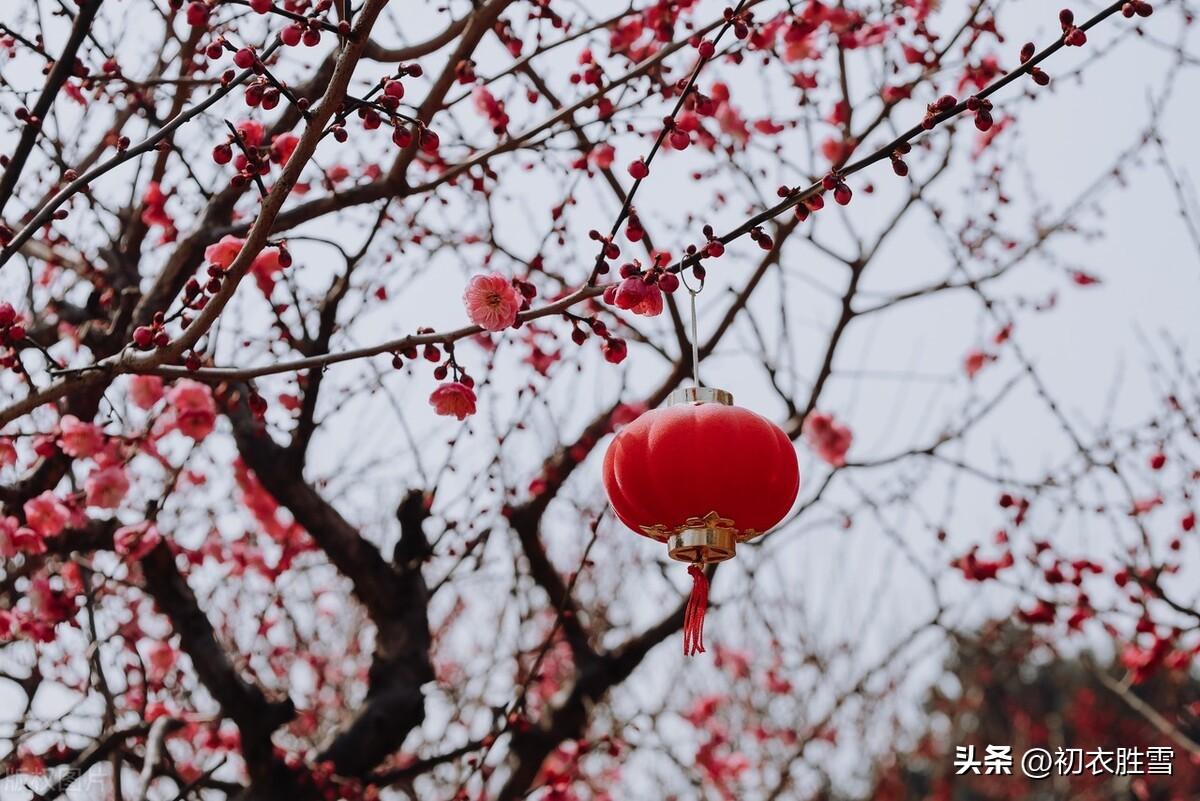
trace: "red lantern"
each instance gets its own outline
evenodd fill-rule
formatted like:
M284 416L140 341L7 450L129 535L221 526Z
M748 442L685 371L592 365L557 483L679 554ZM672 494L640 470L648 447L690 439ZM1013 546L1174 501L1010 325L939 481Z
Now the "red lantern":
M750 411L732 405L732 395L716 388L694 387L674 391L664 408L648 411L617 433L605 456L603 478L608 497L619 519L634 531L667 544L671 558L689 563L694 584L684 623L684 650L688 655L703 652L703 620L707 599L707 580L702 566L734 557L737 543L752 539L779 523L792 507L799 489L798 461L791 441L778 426Z

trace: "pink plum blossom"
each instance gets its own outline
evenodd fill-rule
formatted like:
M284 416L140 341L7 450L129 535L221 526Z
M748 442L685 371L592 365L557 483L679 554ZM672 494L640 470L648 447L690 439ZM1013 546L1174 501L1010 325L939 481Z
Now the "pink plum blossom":
M44 537L56 536L65 528L70 517L70 510L52 491L47 490L39 495L25 502L23 507L28 525L38 534Z
M264 248L255 258L251 265L250 270L254 277L258 287L264 295L269 297L273 290L277 276L283 269L280 249L276 247Z
M852 442L853 434L846 426L838 424L832 415L814 411L804 421L802 433L810 446L822 460L835 467L843 467L846 462L846 454Z
M177 427L184 434L197 442L201 441L214 430L216 419L216 407L211 390L207 385L191 380L181 380L172 387L167 395L168 402L174 410Z
M265 130L262 123L252 120L243 120L236 125L236 129L248 147L257 147L263 142Z
M471 388L460 382L449 382L441 385L432 392L429 401L438 415L447 416L452 416L462 420L476 412L476 395Z
M149 522L142 522L137 524L118 528L114 535L114 551L132 562L142 559L161 542L162 538L160 532L154 524Z
M18 459L18 453L11 439L6 437L0 437L0 468L15 465Z
M992 362L996 361L997 357L978 349L969 352L964 360L964 370L969 379L973 379L984 367Z
M237 257L245 243L243 239L230 235L226 235L222 239L206 248L204 253L206 261L223 269L227 269Z
M43 538L29 527L21 525L15 516L0 517L0 558L11 558L19 553L32 554L45 553L46 547Z
M294 134L289 133L285 133L278 136L273 140L272 147L272 157L278 164L284 164L289 160L299 143L299 137Z
M86 480L85 487L87 502L87 506L108 509L118 508L130 489L130 482L124 466L116 464L99 468L93 471Z
M622 280L620 284L605 292L605 300L622 309L629 310L636 314L646 316L656 316L663 311L663 298L661 289L656 285L647 283L642 277L634 275Z
M497 273L475 275L469 282L463 296L468 316L472 322L489 331L500 331L513 325L516 321L522 302L521 295L508 279Z
M131 401L140 409L149 410L161 400L164 394L163 379L157 376L147 375L136 375L131 378L129 394Z
M93 456L104 447L104 437L99 426L92 423L82 421L73 415L64 415L60 421L60 431L59 444L64 453L75 458L85 458Z

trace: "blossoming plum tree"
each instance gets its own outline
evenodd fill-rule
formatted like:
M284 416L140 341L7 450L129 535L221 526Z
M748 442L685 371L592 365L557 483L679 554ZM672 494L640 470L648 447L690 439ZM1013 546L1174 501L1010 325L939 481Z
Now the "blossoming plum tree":
M1142 340L1138 404L1091 419L1040 358L1038 331L1122 281L1079 256L1105 235L1133 250L1169 235L1099 215L1123 186L1200 248L1198 208L1170 137L1178 98L1196 94L1192 1L1080 3L1057 14L1035 0L653 0L583 4L552 0L40 0L7 8L0 27L0 797L138 799L813 798L881 772L837 755L895 756L911 682L938 636L979 626L981 598L1046 648L1099 636L1120 654L1104 688L1192 759L1200 758L1188 709L1159 708L1136 695L1146 682L1187 682L1200 650L1194 487L1200 472L1200 391L1187 346L1172 329ZM676 663L684 600L657 558L605 511L596 462L610 434L693 378L692 347L708 378L779 421L802 455L804 481L796 510L712 581L711 658ZM1083 109L1138 128L1117 154L1089 155L1073 195L1043 196L1036 153L1062 142L1092 142ZM1118 79L1151 99L1144 114L1104 106ZM896 348L936 323L920 368L897 366ZM1066 107L1058 138L1023 133ZM1032 461L988 447L999 427ZM1184 792L1162 776L1146 791ZM1074 343L1077 361L1106 351Z

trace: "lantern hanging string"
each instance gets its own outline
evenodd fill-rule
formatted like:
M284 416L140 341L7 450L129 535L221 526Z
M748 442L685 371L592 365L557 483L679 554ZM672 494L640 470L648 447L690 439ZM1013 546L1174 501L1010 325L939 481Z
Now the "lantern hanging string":
M690 306L692 373L693 385L698 388L702 386L699 369L700 361L699 356L698 319L696 298L704 285L704 279L700 278L699 288L693 289L685 273L681 272L679 276L683 285L690 296Z
M696 300L699 290L692 290L691 287L687 287L690 297L691 329L691 340L693 376L694 385L698 388L702 385L699 370L698 335L697 312L697 302Z

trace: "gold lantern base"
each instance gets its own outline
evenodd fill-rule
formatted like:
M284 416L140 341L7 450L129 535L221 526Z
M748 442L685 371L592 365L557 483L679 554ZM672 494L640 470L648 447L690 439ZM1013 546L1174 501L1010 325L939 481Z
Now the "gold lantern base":
M705 526L698 528L686 528L671 536L667 542L669 556L675 560L695 564L706 564L724 561L734 557L736 548L736 530L731 528Z
M641 528L642 533L667 545L669 555L672 559L693 564L704 564L720 562L732 558L735 554L737 542L745 542L758 536L759 532L752 529L738 530L732 520L720 517L715 511L702 518L690 518L681 526L670 528L661 525Z

